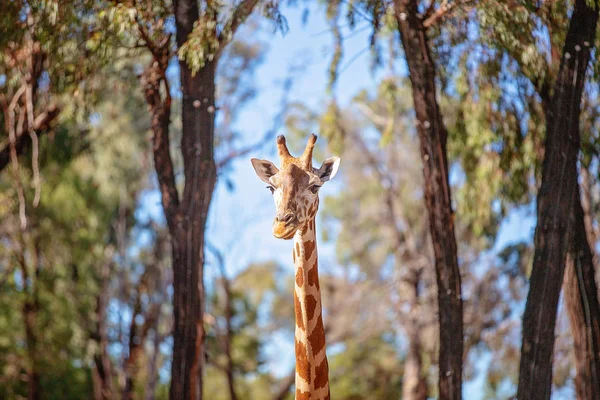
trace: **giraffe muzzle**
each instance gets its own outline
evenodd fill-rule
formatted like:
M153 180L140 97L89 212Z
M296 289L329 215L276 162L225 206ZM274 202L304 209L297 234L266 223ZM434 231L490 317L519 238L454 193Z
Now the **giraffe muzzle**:
M282 215L278 214L275 219L273 225L273 234L276 238L288 240L292 238L298 228L298 221L294 213L289 212Z

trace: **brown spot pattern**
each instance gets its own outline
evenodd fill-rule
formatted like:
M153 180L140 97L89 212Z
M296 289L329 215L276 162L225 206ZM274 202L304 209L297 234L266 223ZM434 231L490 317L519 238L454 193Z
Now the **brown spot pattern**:
M304 344L296 340L295 343L296 365L296 371L299 376L307 382L310 387L311 379L311 370L308 358L307 350Z
M324 399L325 400L330 400L330 394L327 394Z
M297 201L297 194L300 190L308 185L309 181L309 175L298 166L294 164L296 159L292 159L291 163L289 160L283 162L282 169L278 174L278 185L282 185L284 189L280 206L281 211L295 211L299 208L301 208L301 204Z
M308 261L316 247L316 245L315 241L307 241L305 244L305 260Z
M315 368L315 376L314 385L315 389L317 389L325 386L328 382L328 365L327 358L324 358L320 365Z
M297 269L296 278L296 285L300 287L302 287L304 282L304 271L302 267L298 267Z
M306 392L301 392L300 390L296 390L295 399L296 400L310 400L310 393Z
M305 302L306 311L307 315L307 320L310 321L312 320L314 316L317 303L317 301L314 296L311 295L306 297Z
M308 270L307 277L307 284L310 286L315 285L318 289L320 288L319 284L318 275L318 260L315 260L315 264Z
M319 353L323 349L325 345L325 337L324 328L321 315L319 316L315 327L312 332L308 337L312 350L313 354L315 355Z
M305 329L304 324L302 317L302 315L301 306L298 298L294 290L294 304L295 314L296 324L299 328L304 330Z

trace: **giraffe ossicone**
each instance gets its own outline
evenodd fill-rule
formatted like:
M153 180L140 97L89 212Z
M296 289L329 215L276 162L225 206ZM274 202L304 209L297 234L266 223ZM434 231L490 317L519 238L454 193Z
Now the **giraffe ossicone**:
M312 155L317 136L312 134L301 157L293 157L287 148L285 138L281 135L277 137L278 154L281 160L281 169L277 168L271 161L252 158L251 162L259 178L266 183L273 194L276 208L276 214L273 224L273 233L276 238L285 239L294 239L293 256L295 272L294 307L296 324L295 335L296 378L296 400L330 400L328 367L318 272L318 262L315 219L319 203L318 193L321 186L336 175L340 162L339 157L327 158L319 168L312 167Z

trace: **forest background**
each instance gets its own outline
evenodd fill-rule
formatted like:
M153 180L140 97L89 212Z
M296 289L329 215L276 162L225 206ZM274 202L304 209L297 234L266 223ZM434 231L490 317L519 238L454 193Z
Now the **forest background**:
M597 9L592 2L416 1L287 1L200 2L198 18L186 21L170 1L9 1L0 7L0 399L154 399L185 398L171 382L174 358L190 350L178 345L174 308L203 309L204 343L200 397L207 399L293 399L293 268L290 242L277 240L270 234L274 210L270 193L255 176L249 157L275 159L275 135L285 134L292 150L298 154L311 131L318 134L317 162L336 154L343 159L338 177L322 189L318 223L321 276L332 395L336 399L407 399L448 398L440 383L437 268L426 205L420 139L411 86L410 53L400 35L403 19L400 7L415 7L435 65L435 94L447 133L448 177L451 187L456 255L462 282L464 349L457 355L462 361L462 396L466 399L507 399L528 389L520 387L522 325L534 263L539 200L550 110L568 106L556 102L569 29L580 7L589 7L595 17L592 40L578 51L591 53L591 62L573 67L587 72L577 115L581 139L574 140L573 182L577 183L586 232L569 240L590 243L596 275L600 191L598 171L598 103L596 36ZM580 336L599 348L600 334L574 328L581 309L556 292L556 326L546 338L551 346L552 399L594 398L600 388L582 381L579 360L594 360L600 353L576 347ZM180 214L200 222L207 230L193 231L198 276L205 284L195 304L184 304L173 288L181 274L171 244L178 240ZM202 210L185 209L192 160L214 160L214 168L202 169ZM559 259L557 286L569 290L569 256L583 252L569 244ZM210 78L216 85L215 97L197 114L205 93L187 91ZM569 188L568 175L545 175L549 180ZM548 306L552 317L552 295L535 300ZM550 225L567 238L571 228ZM175 205L164 198L166 193L182 201ZM598 307L597 287L593 294L585 293ZM170 162L159 151L170 148ZM582 298L576 281L574 299ZM584 73L572 79L583 83Z

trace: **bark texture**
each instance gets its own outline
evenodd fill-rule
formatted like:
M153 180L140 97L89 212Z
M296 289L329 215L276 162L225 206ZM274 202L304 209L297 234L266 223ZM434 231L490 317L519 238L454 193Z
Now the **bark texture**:
M183 134L181 144L184 163L185 186L179 210L172 224L174 228L172 232L174 297L174 346L170 395L171 399L202 399L202 376L204 369L204 329L203 325L204 291L203 275L205 226L212 194L216 180L216 169L213 157L215 81L215 64L209 63L194 76L183 62L180 66L183 97L182 102L182 124ZM196 19L192 17L189 21L190 29ZM180 29L178 21L178 37Z
M594 399L600 398L600 307L598 299L598 289L594 277L595 271L592 252L586 234L586 228L584 220L585 213L577 195L574 209L573 220L574 238L567 259L564 282L564 297L573 335L574 343L576 369L575 386L576 393L579 400Z
M395 0L396 17L408 67L412 88L423 167L425 200L427 209L434 252L438 294L440 337L439 368L439 399L461 399L463 341L463 333L461 285L454 228L454 220L448 176L447 153L446 149L447 133L436 98L435 65L430 53L426 29L418 15L418 5L416 0Z
M583 201L577 194L573 211L574 237L567 259L565 274L565 280L563 285L565 302L571 325L575 350L575 364L577 371L575 378L575 391L579 400L592 399L600 399L600 305L598 301L598 288L594 277L595 273L594 253L590 247L590 243L595 243L594 235L588 234L586 220L590 218L589 208L584 210L583 205L589 206L589 202ZM581 185L585 185L586 180L584 175ZM582 167L582 176L587 172Z
M570 243L574 235L572 213L577 193L577 157L580 143L579 126L580 105L586 70L590 57L590 48L594 40L599 10L590 7L585 0L576 0L565 43L559 72L547 117L547 133L541 185L537 200L537 225L535 235L535 251L529 291L523 319L523 336L517 397L522 400L549 399L551 394L553 349L557 307L564 273L565 262Z

